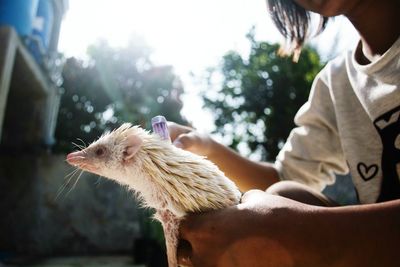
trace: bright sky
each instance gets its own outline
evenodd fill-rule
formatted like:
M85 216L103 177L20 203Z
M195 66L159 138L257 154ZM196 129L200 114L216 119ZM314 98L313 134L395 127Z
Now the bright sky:
M154 50L153 58L155 63L173 65L176 73L180 76L183 81L186 93L183 100L184 104L183 114L200 130L209 131L213 129L211 115L205 113L202 109L202 102L198 96L199 86L189 74L201 75L207 67L216 66L227 51L232 49L244 53L248 52L248 43L245 37L251 27L256 26L257 32L256 39L274 42L281 40L279 35L269 19L266 7L266 0L69 0L69 9L62 25L59 48L67 56L83 57L88 46L100 38L107 39L112 46L124 46L133 33L144 36L145 40ZM341 49L346 49L354 44L358 36L344 19L339 18L320 39L320 43L330 45L319 45L320 50L325 54L333 47L333 43ZM340 38L339 42L333 38L340 29L346 38Z

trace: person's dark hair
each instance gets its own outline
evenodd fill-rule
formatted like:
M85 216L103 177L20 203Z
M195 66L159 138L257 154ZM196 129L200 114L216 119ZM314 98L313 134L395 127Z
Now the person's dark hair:
M292 0L268 0L268 8L274 23L280 32L286 39L286 43L280 50L281 54L289 55L293 54L293 60L297 61L301 51L301 49L309 35L309 31L311 20L311 13L300 6ZM321 16L321 22L317 34L323 31L329 18Z

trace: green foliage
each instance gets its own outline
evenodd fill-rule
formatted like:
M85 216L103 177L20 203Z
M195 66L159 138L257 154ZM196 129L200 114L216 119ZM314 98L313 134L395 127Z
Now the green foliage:
M207 91L202 94L206 107L212 110L215 117L216 131L231 138L231 147L237 149L240 143L246 143L251 153L258 152L263 160L273 160L276 156L294 125L293 118L298 109L307 99L314 77L322 67L319 57L315 50L309 47L304 48L298 63L294 63L291 58L276 55L280 45L254 41L252 32L248 36L251 46L251 50L248 58L244 58L236 52L230 52L225 55L220 70L222 77L222 83L220 88L215 89L210 85ZM214 75L210 75L210 81Z
M151 128L150 121L153 116L161 114L165 116L170 120L182 123L185 121L180 114L182 106L180 99L183 89L179 79L174 73L171 66L156 66L150 61L151 50L139 39L134 39L127 47L119 48L114 48L102 41L88 48L88 60L79 60L71 57L67 61L63 73L65 90L61 100L56 135L57 143L54 150L68 152L73 149L72 141L76 143L78 139L82 139L86 144L92 142L101 135L104 131L115 128L123 122L130 122L134 124L138 124L147 129Z

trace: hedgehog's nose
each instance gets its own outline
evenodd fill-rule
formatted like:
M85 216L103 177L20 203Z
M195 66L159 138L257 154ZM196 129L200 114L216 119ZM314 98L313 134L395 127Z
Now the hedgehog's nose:
M81 151L76 151L78 152L73 152L67 155L67 162L72 165L76 165L82 162L85 158L85 156L83 152Z

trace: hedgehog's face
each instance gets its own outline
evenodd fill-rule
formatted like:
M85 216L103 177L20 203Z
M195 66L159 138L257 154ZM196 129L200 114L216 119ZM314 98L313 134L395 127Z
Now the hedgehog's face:
M142 139L131 131L125 131L121 134L118 130L101 138L86 148L80 151L71 153L67 156L68 163L84 170L109 178L117 180L118 178L123 176L127 165L132 164L135 156L141 147L142 143Z

